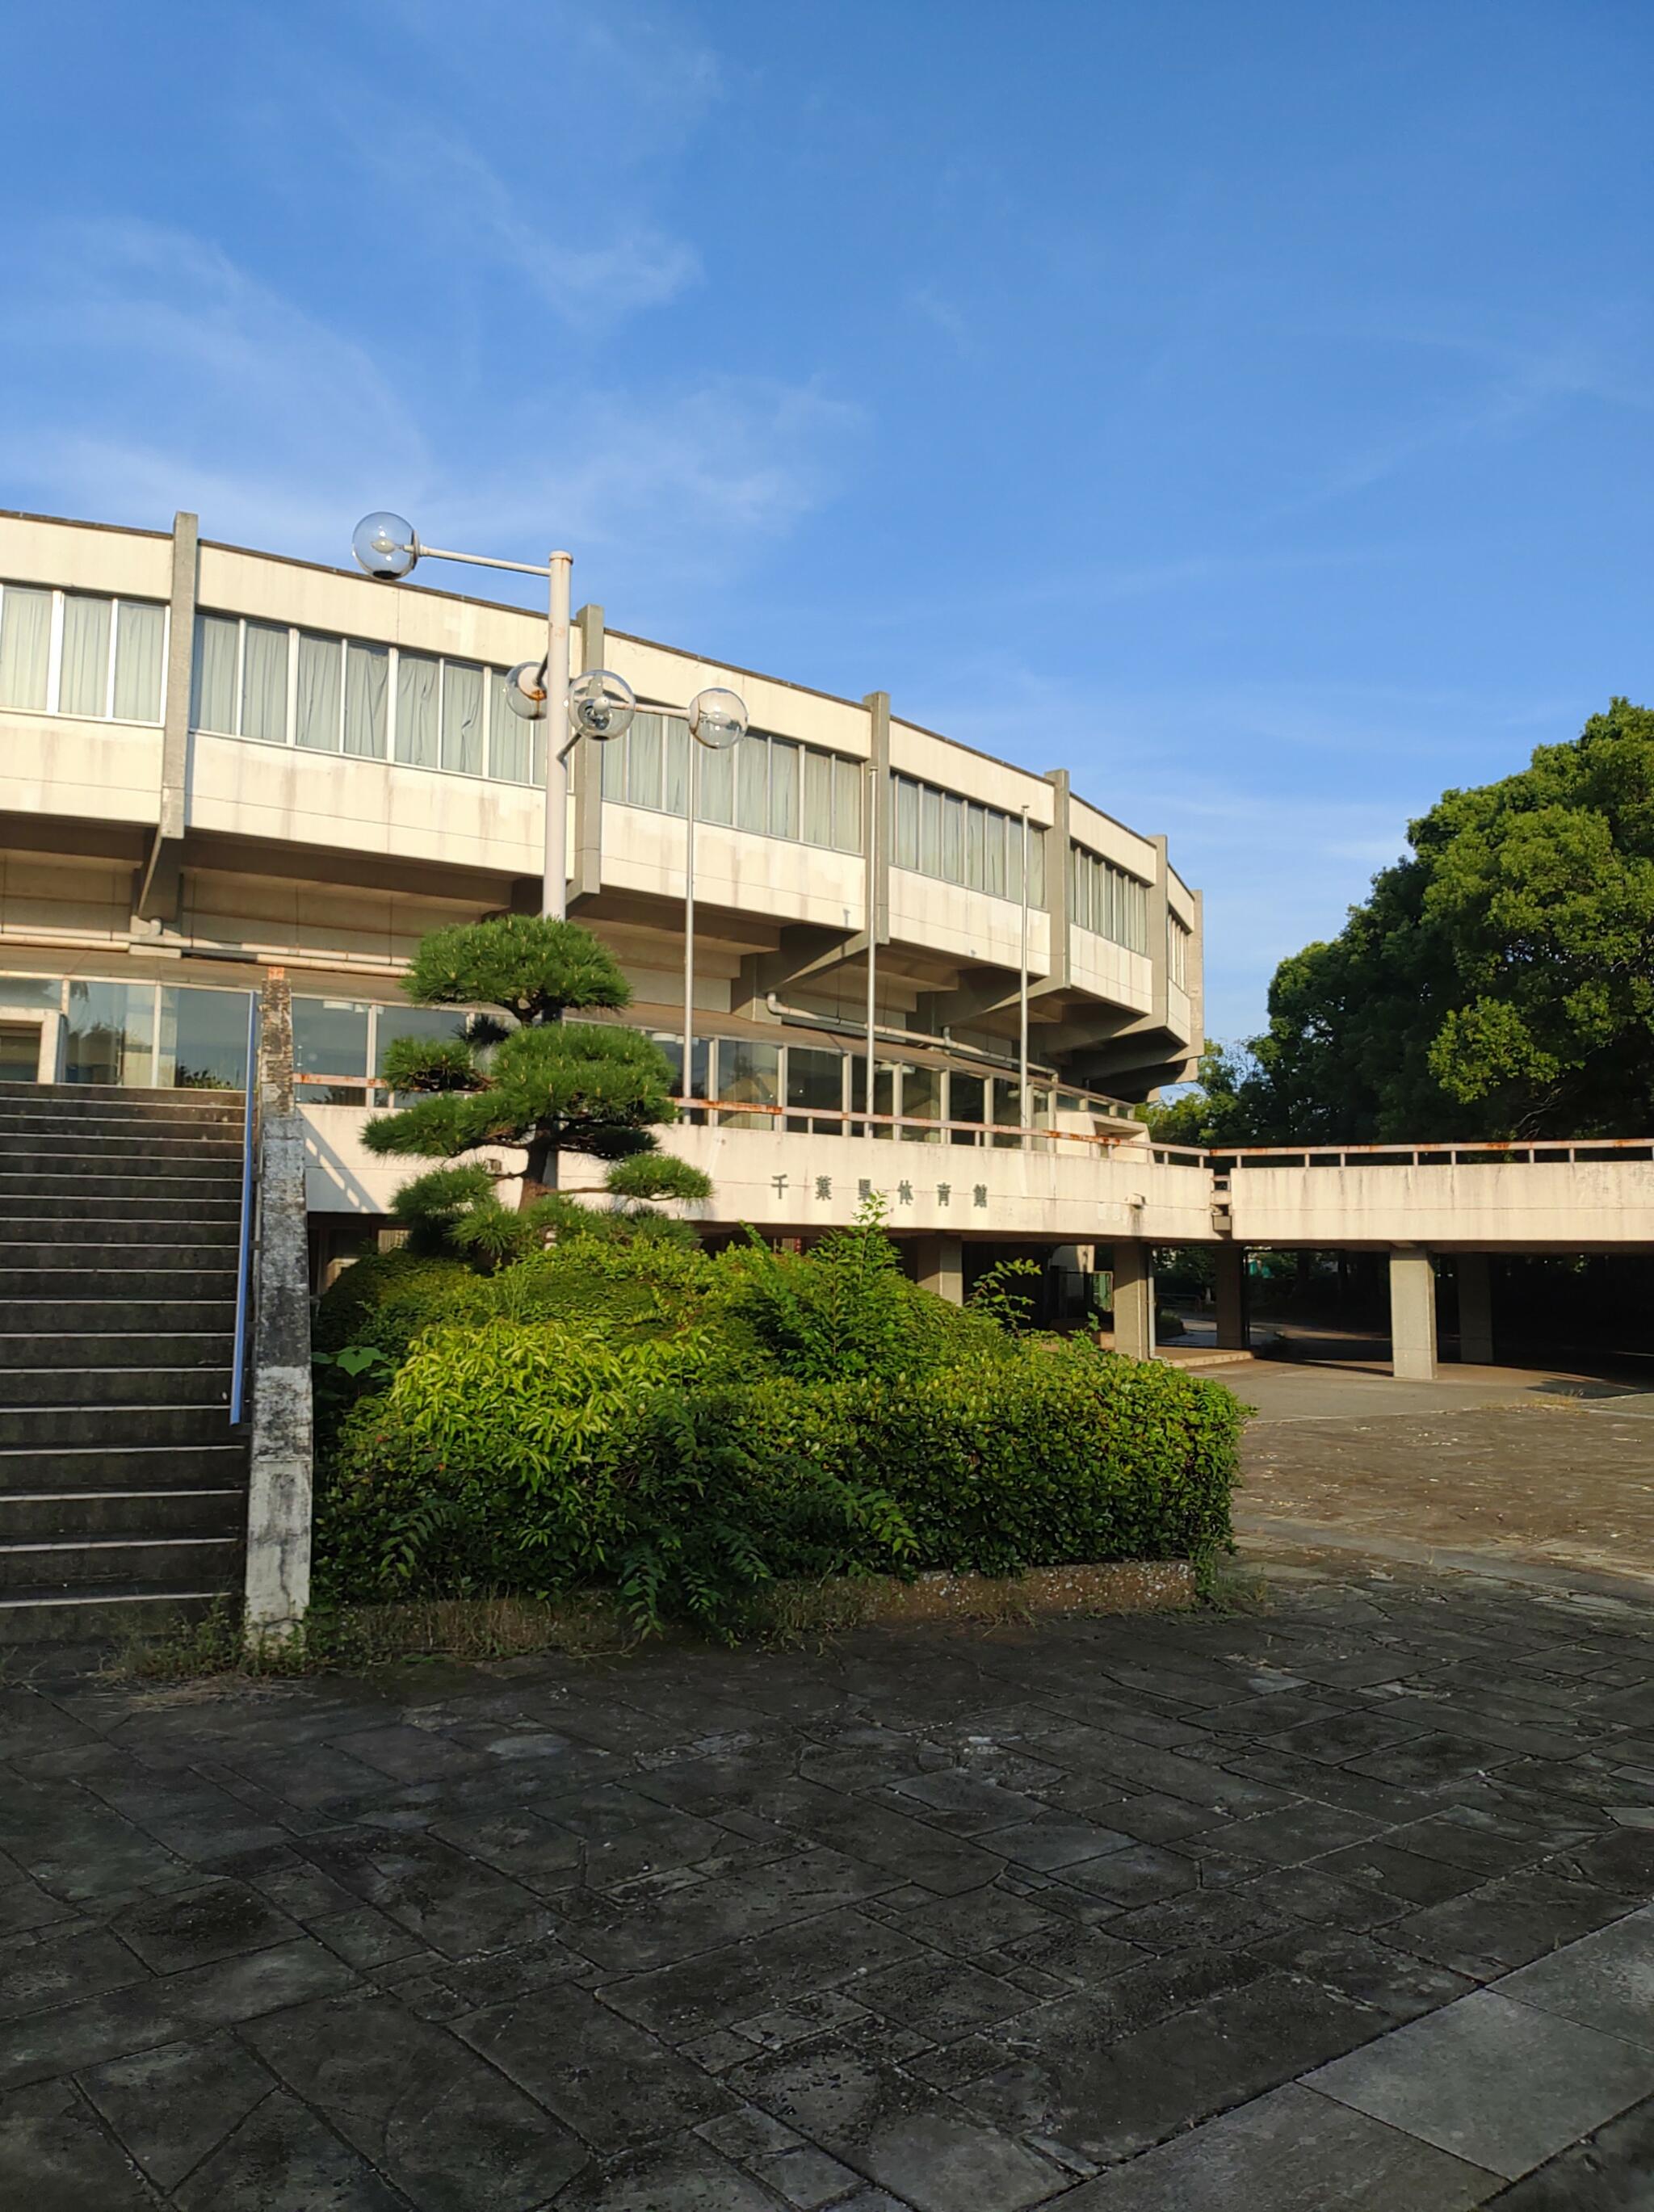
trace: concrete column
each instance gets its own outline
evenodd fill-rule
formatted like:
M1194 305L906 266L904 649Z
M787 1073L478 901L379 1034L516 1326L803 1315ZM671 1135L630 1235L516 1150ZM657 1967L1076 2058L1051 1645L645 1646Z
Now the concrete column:
M1112 1247L1114 1350L1128 1357L1141 1359L1152 1358L1155 1348L1154 1285L1152 1247L1140 1240L1118 1240Z
M1047 990L1066 987L1071 978L1068 891L1071 836L1071 788L1068 771L1062 769L1046 771L1044 778L1054 788L1053 823L1046 834L1045 912L1047 916L1049 947L1049 971L1041 988Z
M956 1304L963 1304L963 1241L957 1237L933 1236L916 1240L916 1280L923 1287Z
M585 741L574 748L569 764L574 817L575 856L569 890L570 901L595 896L601 889L602 815L601 784L603 745ZM578 611L572 625L580 674L603 665L605 652L604 609L590 603Z
M1434 1271L1429 1252L1421 1246L1393 1247L1389 1259L1390 1310L1393 1375L1398 1379L1434 1381L1436 1374L1436 1298Z
M260 1125L252 1358L252 1404L245 1594L245 1632L249 1642L285 1642L295 1633L307 1608L310 1586L313 1449L303 1122L295 1106L290 990L286 976L277 969L265 974L257 1081Z
M1216 1246L1216 1345L1221 1350L1246 1350L1250 1348L1249 1290L1245 1248L1227 1243Z
M1456 1258L1461 1363L1484 1365L1494 1364L1490 1263L1486 1253L1461 1253Z
M875 691L864 696L862 703L869 716L869 754L874 792L872 825L864 822L867 892L865 918L867 938L876 946L890 942L890 857L892 848L891 825L894 802L891 782L891 701L887 692Z

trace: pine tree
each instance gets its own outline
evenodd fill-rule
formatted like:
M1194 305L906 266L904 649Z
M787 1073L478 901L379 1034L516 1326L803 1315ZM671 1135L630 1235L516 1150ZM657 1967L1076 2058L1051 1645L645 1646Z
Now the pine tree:
M398 1192L394 1209L429 1242L452 1242L493 1263L520 1255L560 1230L583 1225L587 1211L559 1192L561 1153L575 1152L611 1164L605 1188L633 1219L652 1198L699 1199L710 1194L709 1180L684 1162L659 1154L654 1128L676 1120L671 1067L656 1045L636 1031L616 1024L566 1020L568 1012L626 1007L631 990L611 952L588 931L573 922L508 915L435 932L422 940L404 986L415 1004L495 1009L470 1015L462 1038L395 1040L384 1053L383 1079L395 1094L414 1094L410 1104L371 1119L362 1134L372 1152L453 1161L493 1144L523 1148L526 1158L515 1213L501 1205L496 1186L508 1175L502 1164L469 1160L418 1176Z

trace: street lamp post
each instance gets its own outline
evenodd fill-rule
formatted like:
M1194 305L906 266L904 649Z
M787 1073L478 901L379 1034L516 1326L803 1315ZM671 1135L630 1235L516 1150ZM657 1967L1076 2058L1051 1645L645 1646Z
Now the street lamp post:
M554 550L544 566L437 548L421 543L411 525L403 517L381 511L364 518L353 534L353 551L359 564L377 581L395 582L406 579L421 557L541 576L549 583L546 652L542 661L519 664L505 679L508 706L525 720L547 722L542 893L542 915L559 921L567 915L568 756L582 736L601 742L622 736L632 720L635 704L629 685L606 670L587 671L571 685L569 656L572 556Z

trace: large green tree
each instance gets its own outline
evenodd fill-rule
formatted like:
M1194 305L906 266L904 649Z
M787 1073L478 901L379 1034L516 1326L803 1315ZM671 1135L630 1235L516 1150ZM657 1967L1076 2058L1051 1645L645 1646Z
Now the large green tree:
M375 1153L463 1162L416 1178L396 1194L397 1212L426 1231L493 1260L512 1257L575 1222L579 1210L558 1191L560 1155L571 1152L610 1163L605 1188L622 1207L634 1211L652 1198L696 1199L710 1194L708 1179L683 1161L660 1154L654 1127L676 1120L671 1067L656 1044L620 1024L566 1020L568 1012L624 1008L631 990L612 955L588 930L563 921L506 915L432 933L419 944L404 988L415 1004L472 1008L461 1039L398 1038L385 1052L382 1073L389 1088L411 1103L367 1122L362 1140ZM515 1215L501 1205L495 1187L510 1173L501 1163L468 1157L490 1146L520 1147L526 1155Z
M1270 988L1268 1030L1225 1061L1207 1120L1216 1142L1645 1133L1654 1127L1654 713L1617 697L1571 743L1539 747L1527 769L1491 785L1448 793L1408 830L1411 854L1380 874L1340 934L1282 961Z

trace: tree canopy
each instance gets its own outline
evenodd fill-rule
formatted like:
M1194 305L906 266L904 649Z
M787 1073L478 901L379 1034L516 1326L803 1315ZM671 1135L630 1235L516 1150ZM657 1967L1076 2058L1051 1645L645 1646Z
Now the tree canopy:
M1572 742L1537 748L1527 769L1488 786L1449 792L1408 830L1411 854L1381 872L1339 935L1283 960L1269 988L1268 1030L1241 1047L1207 1053L1199 1093L1153 1112L1157 1134L1213 1143L1647 1133L1654 1126L1654 713L1617 697Z

